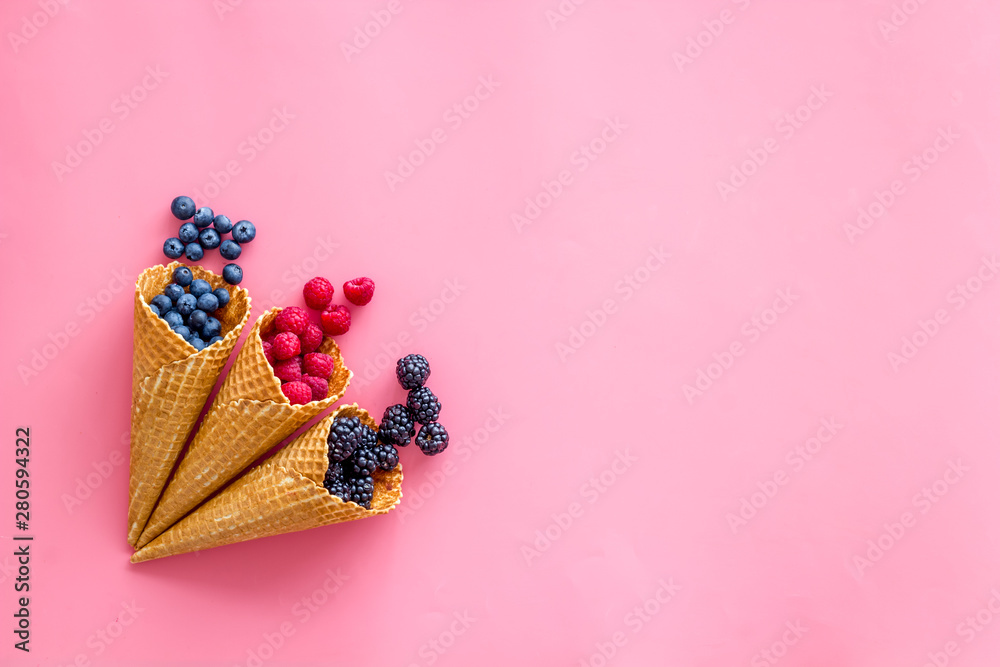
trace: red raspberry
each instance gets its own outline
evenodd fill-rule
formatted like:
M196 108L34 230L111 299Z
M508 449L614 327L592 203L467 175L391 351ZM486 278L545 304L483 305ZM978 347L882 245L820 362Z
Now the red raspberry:
M300 334L301 350L302 354L307 354L313 352L319 348L322 343L324 336L322 331L319 326L314 323L310 322L307 326L304 332Z
M276 360L274 354L272 342L269 340L263 340L262 345L264 354L269 364L273 366Z
M343 288L346 298L353 304L360 306L366 305L372 300L375 286L373 281L366 277L361 277L344 283Z
M323 310L329 305L334 293L334 288L328 279L320 277L315 277L306 283L303 289L303 293L307 306L316 310Z
M276 359L283 360L300 355L300 339L294 333L288 332L283 332L276 335L272 342L272 350Z
M282 385L281 389L283 393L288 399L290 403L294 405L299 404L306 404L312 400L312 390L309 385L300 381L292 381Z
M302 334L309 322L309 318L307 312L300 308L292 306L283 308L277 315L275 319L275 325L278 332L290 332L297 335Z
M351 319L350 311L344 306L339 305L328 308L321 313L321 322L324 332L332 336L344 334L349 330Z
M329 386L327 380L322 378L316 377L309 375L302 376L300 381L310 387L312 391L312 399L313 401L326 399L329 392Z
M301 358L296 356L288 359L276 362L273 367L273 372L276 377L283 382L287 382L299 380L302 376L302 362Z
M312 353L304 355L304 369L306 374L316 377L328 379L332 374L334 367L334 361L331 356L321 353Z

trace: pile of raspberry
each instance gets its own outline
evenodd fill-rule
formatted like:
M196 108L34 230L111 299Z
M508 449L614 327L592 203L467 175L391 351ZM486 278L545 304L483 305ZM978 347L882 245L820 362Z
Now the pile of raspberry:
M162 293L152 298L149 304L151 310L168 324L173 332L181 337L199 351L206 347L222 340L222 326L220 320L213 316L228 305L231 295L224 286L212 291L210 283L201 279L194 279L190 269L182 266L175 269L173 275L173 282L167 285Z

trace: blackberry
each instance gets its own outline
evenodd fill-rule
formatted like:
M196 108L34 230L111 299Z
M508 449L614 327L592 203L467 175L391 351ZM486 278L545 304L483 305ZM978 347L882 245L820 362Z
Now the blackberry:
M342 463L336 463L329 466L325 475L324 482L324 486L331 494L340 498L346 501L350 500L350 486L344 474Z
M351 479L349 483L350 489L350 500L355 503L367 509L371 509L371 504L374 492L374 481L372 477L366 475Z
M425 455L435 455L443 451L447 448L449 441L449 436L444 426L437 422L430 422L422 427L415 440L417 445Z
M363 447L370 450L374 449L378 442L377 437L377 432L366 425L362 425L361 430L361 435L359 441L359 447Z
M329 460L333 463L346 460L352 455L359 444L361 438L362 424L357 417L337 418L331 426L330 432L327 438Z
M415 433L413 415L405 405L398 404L387 407L383 415L381 425L379 426L378 437L381 442L398 446L407 446Z
M407 406L412 413L416 422L424 425L437 420L441 410L441 403L431 390L425 387L419 387L409 392L407 400Z
M398 452L393 444L387 444L383 443L377 445L373 451L379 469L386 471L391 471L396 468L399 462Z
M359 446L347 461L347 467L352 477L358 477L369 476L373 474L378 466L379 462L374 447L370 448L362 446Z
M396 370L397 378L401 386L408 391L423 386L430 374L430 369L428 361L422 355L416 354L410 354L398 360Z

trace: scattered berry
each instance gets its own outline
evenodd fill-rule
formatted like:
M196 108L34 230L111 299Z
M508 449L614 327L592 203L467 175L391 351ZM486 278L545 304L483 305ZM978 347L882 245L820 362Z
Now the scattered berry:
M325 278L319 277L315 277L306 283L303 289L304 298L308 307L317 310L323 310L329 305L334 293L334 289L330 281Z
M283 382L288 382L300 380L303 374L301 358L296 356L284 360L278 361L273 365L273 372L276 377Z
M294 333L288 332L283 332L276 335L272 341L274 356L279 360L284 360L300 355L300 343L299 339Z
M263 352L268 363L273 366L277 362L273 352L273 347L271 341L263 340L262 345Z
M187 244L184 249L184 253L188 260L193 261L199 261L204 257L204 252L200 244L193 242Z
M179 259L184 253L184 244L177 238L169 238L164 242L163 251L166 256L171 259Z
M375 286L373 281L366 277L361 277L344 283L343 288L346 297L352 304L360 306L368 304L372 300Z
M182 243L189 244L198 240L199 234L198 228L192 222L188 222L181 225L178 233L178 237Z
M362 431L362 425L358 417L342 417L334 420L327 438L328 455L331 462L337 462L346 460L352 455L360 443Z
M213 293L209 292L198 297L197 304L198 308L208 313L214 313L219 307L219 303L217 298Z
M417 354L410 354L397 361L396 373L399 383L403 389L410 390L418 388L423 386L431 373L427 359L421 355Z
M193 223L199 228L206 228L213 222L214 214L210 207L202 207L197 209L193 217Z
M417 445L425 455L435 455L443 451L447 448L449 441L449 436L444 426L436 421L425 424L421 429L415 440Z
M228 239L221 243L219 250L220 254L227 260L236 260L241 254L242 250L240 245L232 240Z
M362 477L354 478L350 481L350 500L355 503L367 509L371 509L371 502L373 498L374 490L374 481L371 476L366 476Z
M341 335L349 331L351 319L350 312L345 306L337 305L323 311L320 316L322 327L325 333L332 336Z
M188 287L193 282L193 275L190 269L184 266L180 266L175 269L173 275L174 282L182 287Z
M309 375L303 375L299 380L311 387L312 393L312 400L315 401L326 399L329 393L329 385L327 380L322 378L316 377Z
M281 389L283 393L288 399L290 403L294 405L299 404L305 404L311 401L312 397L312 392L310 388L307 384L297 381L293 381L282 384Z
M199 337L195 335L188 341L197 351L201 351L206 347L206 343Z
M181 220L186 220L192 217L195 213L196 206L194 202L190 197L184 196L178 196L172 200L171 207L171 213L177 218Z
M186 323L188 327L197 331L202 331L208 319L208 314L204 310L196 309L189 316Z
M407 406L413 414L415 421L421 424L426 425L437 420L441 410L441 404L439 400L429 388L425 387L419 387L409 392L407 400Z
M242 220L234 225L232 231L232 236L235 241L240 244L249 243L254 240L256 233L255 226L250 221Z
M330 378L334 369L334 361L332 357L326 354L320 353L309 353L304 356L304 369L306 374L316 377L326 379Z
M207 281L202 279L193 280L189 288L189 293L196 298L198 298L205 294L212 292L211 284Z
M212 294L214 294L219 304L219 308L225 307L229 302L231 298L229 291L225 287L221 287L213 290Z
M185 292L184 288L174 282L165 286L163 294L170 299L172 303L175 303Z
M197 298L192 294L185 294L179 298L176 304L176 311L182 316L187 317L197 308Z
M309 323L308 314L303 309L292 306L283 308L276 316L275 321L276 329L280 332L290 332L297 335L302 334Z
M384 443L399 446L407 446L410 440L415 434L415 427L412 413L405 405L398 404L387 407L383 415L378 434L379 440Z
M221 322L216 317L209 316L208 319L202 329L202 335L206 338L213 338L217 336L221 336L222 330Z
M378 468L388 472L396 468L399 462L398 452L394 446L390 444L383 443L378 445L373 449Z
M170 298L162 294L159 294L150 301L150 304L156 306L160 312L166 312L173 307L173 303Z
M202 246L207 249L216 249L221 243L221 238L218 232L214 228L207 227L199 233L198 239Z
M239 265L230 263L226 265L223 270L223 278L228 284L237 285L243 280L243 271Z
M231 231L233 224L227 216L221 214L216 216L213 221L213 225L215 229L220 235L228 233Z
M310 322L299 336L301 345L301 354L308 354L316 351L322 343L324 336L322 331L319 326L314 323Z
M176 327L184 324L184 318L177 310L171 310L161 314L164 320L172 329Z

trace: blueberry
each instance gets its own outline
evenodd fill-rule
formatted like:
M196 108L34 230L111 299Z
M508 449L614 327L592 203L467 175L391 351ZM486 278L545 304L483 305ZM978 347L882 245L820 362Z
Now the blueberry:
M186 340L192 336L192 331L186 326L182 325L173 328L174 332L179 335Z
M225 234L230 232L233 226L233 224L227 216L219 214L215 217L213 222L215 230L220 234Z
M255 227L250 221L243 220L235 224L232 230L232 236L235 241L242 244L248 243L254 240L256 232Z
M220 235L215 229L209 228L205 228L200 232L199 239L202 246L206 249L215 249L220 245L221 241Z
M168 258L177 259L181 257L184 253L184 244L177 238L173 237L168 239L164 242L163 251Z
M204 310L196 309L191 313L187 319L187 325L188 327L197 331L201 331L208 319L208 314Z
M193 275L190 269L183 266L175 268L173 276L175 282L182 287L186 287L190 285L193 279Z
M186 245L184 251L187 258L191 261L200 261L203 257L204 253L202 248L197 242L193 242Z
M208 313L212 313L219 308L219 304L218 300L212 292L199 296L197 302L198 308Z
M188 222L180 225L178 236L182 243L187 244L197 241L199 235L198 228L192 223Z
M193 336L188 342L198 351L202 350L206 347L206 343L198 336Z
M154 304L150 303L149 306L150 310L157 316L159 316L160 315L160 311L158 307Z
M210 316L202 329L202 336L209 339L221 335L221 329L222 331L221 322L217 319Z
M190 294L197 298L212 291L210 283L202 279L195 279L190 286L189 289Z
M177 284L173 283L166 285L163 294L170 299L172 303L175 303L185 292L184 288Z
M237 285L243 280L243 271L239 265L230 263L226 265L223 270L223 277L226 282L233 285Z
M190 197L184 196L178 196L171 202L171 211L174 216L181 220L186 220L195 215L195 203Z
M242 251L241 246L235 241L227 239L221 243L219 250L221 255L226 259L230 260L234 260L238 258Z
M181 315L185 317L189 316L195 309L197 305L197 297L191 294L186 294L179 298L176 307L177 312Z
M212 292L216 297L219 304L219 308L226 306L229 302L231 297L229 292L226 288L220 287Z
M195 212L193 220L194 224L199 228L205 228L213 222L214 214L210 207L201 207Z
M209 340L208 344L211 345L222 340L223 340L222 336L214 336Z
M176 310L170 310L163 314L162 316L164 320L170 328L175 328L184 324L184 317Z
M160 294L153 298L150 303L156 306L160 312L165 312L173 308L173 302L167 296Z

